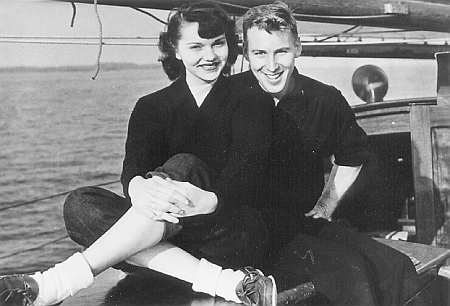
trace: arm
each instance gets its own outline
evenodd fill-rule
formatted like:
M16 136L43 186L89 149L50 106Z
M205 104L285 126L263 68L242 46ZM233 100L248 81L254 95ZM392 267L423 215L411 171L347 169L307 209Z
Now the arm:
M142 98L137 102L130 117L128 125L128 132L125 149L125 157L123 163L123 169L121 178L124 194L131 199L131 203L143 214L152 219L158 220L163 219L172 222L178 222L177 217L184 214L183 205L187 201L181 190L177 189L173 189L171 185L163 180L147 179L145 177L146 173L163 164L168 158L168 146L165 135L170 124L170 120L167 114L162 107L157 105L157 100L151 95ZM167 213L174 213L173 217Z
M180 217L211 213L217 205L217 197L212 192L206 191L189 184L178 184L179 182L164 180L158 177L146 178L146 174L162 165L171 157L170 153L168 136L174 124L173 106L170 104L171 100L167 98L167 91L163 95L164 103L158 103L161 99L158 93L139 99L131 115L128 126L128 133L125 150L125 158L123 163L122 182L124 189L124 194L130 198L132 205L149 218L157 220L163 219L176 223Z
M334 164L331 171L330 176L325 186L321 196L318 200L317 203L313 209L305 215L309 217L331 219L332 214L338 205L343 196L356 179L360 172L362 166L342 166Z
M326 127L322 127L321 131L327 131L326 144L328 148L327 155L334 155L335 161L328 180L323 190L321 195L313 209L305 215L315 218L323 218L330 219L333 213L344 195L356 179L359 174L363 164L367 162L369 158L368 143L367 135L364 131L358 124L352 109L340 92L335 90L331 92L329 101L334 101L335 103L326 104L330 108L328 111L332 120L325 121Z

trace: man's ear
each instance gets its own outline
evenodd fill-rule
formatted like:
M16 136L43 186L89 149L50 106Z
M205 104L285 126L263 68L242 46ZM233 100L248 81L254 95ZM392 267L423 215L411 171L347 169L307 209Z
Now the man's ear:
M249 61L248 50L245 44L244 43L243 50L243 55L246 60Z
M247 52L244 51L243 55L246 60L249 61L249 57Z
M302 50L302 48L301 43L299 38L298 38L295 43L295 58L300 57Z

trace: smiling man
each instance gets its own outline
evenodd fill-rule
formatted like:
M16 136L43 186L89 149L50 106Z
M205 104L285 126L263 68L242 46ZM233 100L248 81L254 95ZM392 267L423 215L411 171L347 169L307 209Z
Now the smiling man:
M261 87L272 95L278 101L295 89L295 80L292 76L295 69L295 59L301 55L301 45L299 39L295 39L288 28L281 28L277 31L270 33L255 26L250 28L246 32L246 56L249 61L251 57L251 68Z
M298 35L296 21L286 4L277 1L273 4L254 7L245 14L243 20L244 54L250 65L250 71L233 76L241 83L267 93L274 99L273 138L269 162L269 172L266 191L260 201L265 203L264 217L270 231L273 271L280 291L306 282L313 285L325 300L334 305L401 305L418 291L418 279L413 265L408 257L360 233L350 230L330 221L333 213L343 196L357 177L362 166L368 159L367 135L357 123L353 112L346 100L336 88L299 74L295 66L295 60L301 55L301 44ZM328 182L324 183L323 159L334 155L334 163ZM279 303L289 304L297 299L296 293Z

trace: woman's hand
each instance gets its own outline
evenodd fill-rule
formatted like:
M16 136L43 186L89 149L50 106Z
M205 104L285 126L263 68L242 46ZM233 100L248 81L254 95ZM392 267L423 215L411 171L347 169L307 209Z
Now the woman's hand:
M215 211L217 207L218 201L217 196L212 192L206 191L188 182L184 182L176 181L169 179L165 180L175 185L182 189L178 190L184 195L185 195L189 202L187 206L184 206L184 213L182 217L193 216L203 214L209 214Z
M134 207L143 214L153 220L165 220L174 223L179 223L178 217L185 215L184 209L188 207L189 201L185 194L184 190L171 182L156 176L146 179L137 175L130 181L129 188L129 193L133 207Z

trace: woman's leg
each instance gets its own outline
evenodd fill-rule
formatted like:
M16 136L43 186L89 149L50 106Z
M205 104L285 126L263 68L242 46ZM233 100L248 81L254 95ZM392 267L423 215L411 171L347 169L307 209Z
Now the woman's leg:
M67 197L64 207L64 219L69 236L75 241L86 248L83 254L91 269L94 276L137 253L155 245L161 241L164 232L165 222L155 221L146 217L133 208L128 200L102 188L94 187L83 187L74 191Z
M155 221L148 218L136 210L135 208L131 207L109 230L82 253L91 268L93 275L97 275L112 266L126 259L135 254L154 246L160 242L164 233L165 222Z
M232 284L240 281L245 276L241 271L232 274L230 269L223 270L210 262L216 262L231 267L242 267L249 264L262 263L263 254L265 250L262 246L266 235L263 227L256 213L248 208L243 208L230 219L224 221L222 225L215 227L215 231L208 231L209 235L206 243L199 243L202 233L196 232L190 227L186 239L184 231L171 238L180 243L198 257L193 256L184 250L165 241L159 243L130 257L115 267L128 272L134 272L142 268L148 268L194 284L194 290L214 295L218 295L231 300L235 299L235 289ZM100 238L102 233L118 222L120 216L129 206L126 199L104 189L96 187L84 187L75 191L67 198L64 211L66 227L71 238L83 246L88 247ZM215 232L221 232L216 238L209 237ZM189 242L191 238L195 238L197 243ZM176 227L167 232L177 231ZM201 261L196 258L208 258ZM213 290L216 285L218 291ZM222 277L217 280L218 275Z
M34 299L37 294L35 306L55 304L93 283L93 277L113 265L126 259L130 262L162 272L192 283L194 290L220 296L238 302L235 285L229 285L241 283L244 278L241 298L248 299L246 286L257 286L256 294L265 294L256 298L264 303L268 300L274 301L275 294L266 290L274 286L273 282L256 271L249 272L251 282L247 283L241 271L223 270L219 267L204 260L199 260L182 250L167 243L158 244L164 236L165 223L149 219L133 208L120 197L102 189L89 187L78 191L67 198L65 210L65 218L69 234L78 242L89 247L81 254L76 254L62 263L47 271L33 275L33 280L27 279L22 284L32 284L23 295ZM88 209L82 209L76 205L69 205L77 202L74 198L80 203L87 203ZM204 282L204 275L215 275L213 281ZM117 209L105 209L104 205L110 205L112 202ZM69 208L86 215L81 218ZM209 179L200 172L199 180ZM88 201L78 201L89 194ZM185 158L178 157L175 161L179 162ZM108 215L107 219L99 217L99 211L101 216ZM91 207L92 202L100 202ZM184 168L191 171L192 166ZM192 173L199 175L198 170ZM35 285L34 279L40 284ZM252 296L256 290L251 290ZM170 261L170 265L165 264Z

